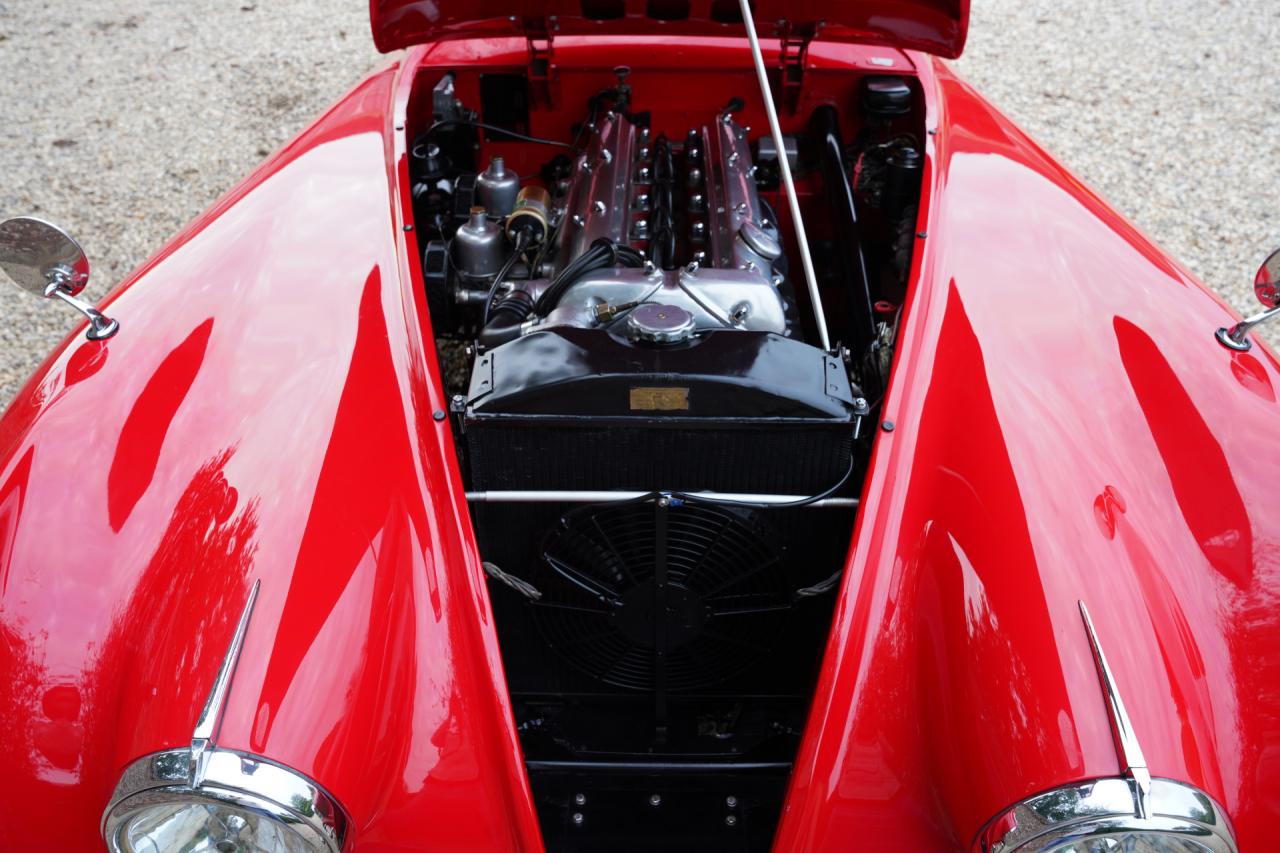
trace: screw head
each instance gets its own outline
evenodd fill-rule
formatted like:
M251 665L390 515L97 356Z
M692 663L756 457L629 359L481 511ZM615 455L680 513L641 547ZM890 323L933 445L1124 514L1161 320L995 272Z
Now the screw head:
M734 815L727 815L725 818L725 825L729 827L734 827L737 823L737 817Z
M446 416L445 412L441 410L437 410L433 412L433 419L438 422L445 420Z
M585 804L586 800L585 794L581 793L577 793L574 797L574 801L575 805L581 806Z
M650 807L656 807L660 806L662 802L661 794L655 793L649 796L648 800ZM666 499L660 499L660 502Z
M734 808L738 805L738 801L736 796L730 795L726 797L726 806L730 808Z
M576 812L572 814L571 819L572 823L576 826L581 826L584 822L584 816L581 812Z

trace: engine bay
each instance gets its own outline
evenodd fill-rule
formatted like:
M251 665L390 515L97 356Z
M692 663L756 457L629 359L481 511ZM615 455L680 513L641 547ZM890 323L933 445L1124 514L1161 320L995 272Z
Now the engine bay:
M757 849L773 835L829 629L911 268L923 161L918 95L912 77L833 68L790 104L780 145L768 126L748 67L714 75L719 84L671 89L672 72L562 65L553 97L519 68L423 68L410 109L411 185L426 296L468 501L489 587L516 725L548 849L584 850L641 844L678 825L692 848ZM793 174L814 268L808 281L781 172L783 158Z

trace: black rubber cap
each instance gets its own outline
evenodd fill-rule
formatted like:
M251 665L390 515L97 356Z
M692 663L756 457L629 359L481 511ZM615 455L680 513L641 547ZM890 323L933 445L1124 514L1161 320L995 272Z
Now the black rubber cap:
M863 79L861 102L862 109L868 115L880 117L892 117L904 115L910 111L912 99L911 89L904 78L895 76L872 76Z

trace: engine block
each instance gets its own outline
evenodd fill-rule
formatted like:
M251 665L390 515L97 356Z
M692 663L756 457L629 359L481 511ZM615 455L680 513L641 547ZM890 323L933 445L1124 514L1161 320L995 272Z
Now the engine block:
M552 266L540 277L518 281L513 285L537 301L558 273L602 238L643 251L648 261L643 269L617 267L588 274L572 282L545 318L530 323L525 330L553 325L592 327L643 304L672 306L687 314L693 330L733 329L791 334L793 308L783 294L785 261L777 224L758 198L747 133L726 113L691 131L679 146L615 112L597 121L585 151L573 163L571 175L557 188L558 248Z

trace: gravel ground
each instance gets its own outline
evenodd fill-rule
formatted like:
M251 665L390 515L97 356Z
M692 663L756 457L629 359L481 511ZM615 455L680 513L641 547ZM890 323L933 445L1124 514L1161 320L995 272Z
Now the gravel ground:
M379 61L368 34L367 2L351 0L0 0L0 216L34 211L64 224L82 240L96 271L87 295L96 299ZM1272 0L1072 0L974 0L970 42L958 69L1087 182L1243 311L1252 311L1251 277L1266 251L1280 243L1280 220L1275 213L1280 183L1280 79L1270 45L1280 43L1280 7ZM7 287L0 288L0 402L8 399L77 318L72 312ZM1280 325L1267 330L1272 342L1280 341Z

